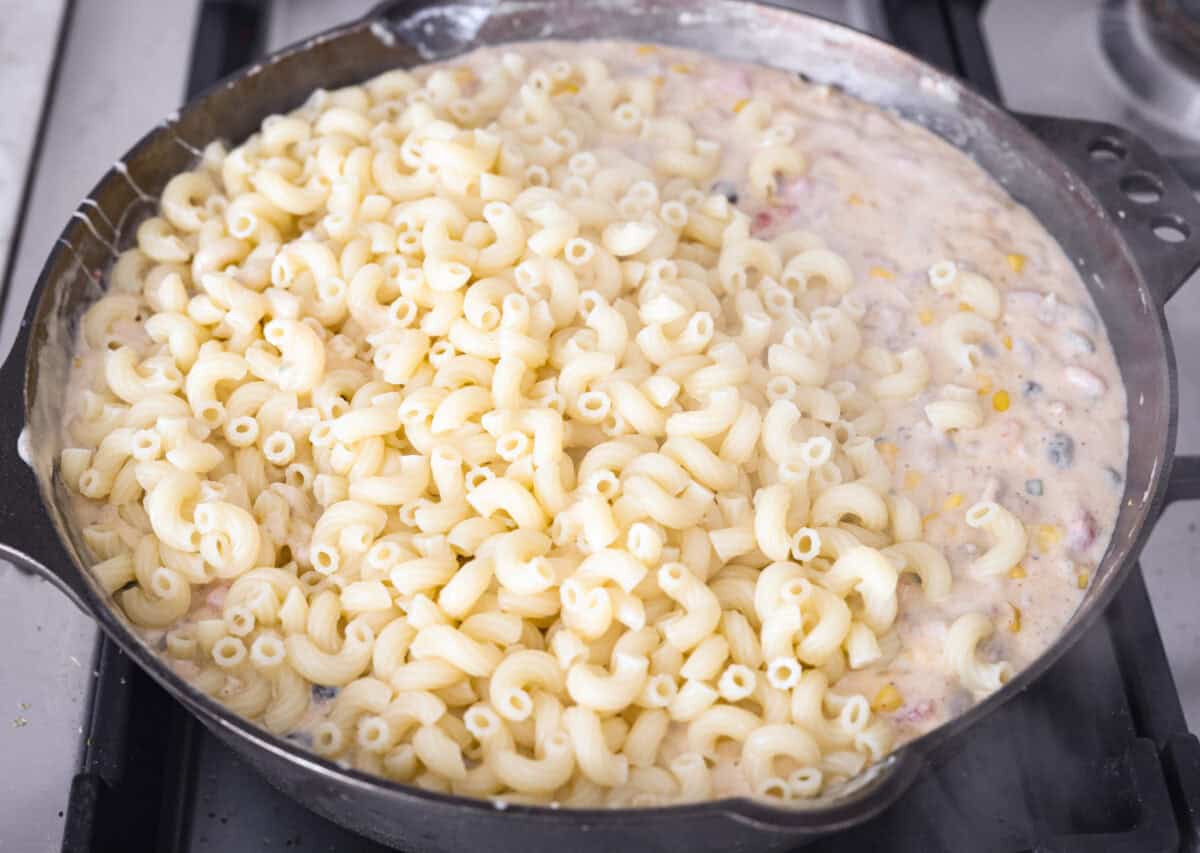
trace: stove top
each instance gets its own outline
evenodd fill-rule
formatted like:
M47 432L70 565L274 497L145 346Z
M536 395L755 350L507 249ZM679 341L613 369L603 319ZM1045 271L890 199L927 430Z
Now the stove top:
M812 851L896 850L901 851L1103 851L1141 853L1200 849L1200 744L1189 731L1141 572L1135 572L1102 620L1034 686L979 724L955 751L938 756L935 767L891 808L866 824L803 848ZM83 753L64 813L63 851L326 851L371 851L384 849L314 815L270 787L105 640L96 655L94 685L82 727ZM1169 121L1181 104L1199 110L1168 84L1152 83L1136 61L1117 69L1123 39L1136 41L1137 57L1177 82L1191 72L1183 34L1153 42L1147 27L1166 13L1191 22L1200 11L1199 0L1000 0L984 13L982 0L774 0L872 32L966 78L991 97L1038 90L1012 81L1029 70L991 58L1013 49L1012 33L1024 32L1019 48L1037 54L1036 38L1060 38L1063 31L1094 34L1044 61L1072 64L1071 55L1085 55L1095 75L1106 74L1103 95L1083 95L1051 77L1037 104L1009 102L1013 107L1069 114L1064 102L1086 104L1074 114L1113 119L1111 101L1120 101L1129 124L1184 164L1192 162L1188 134L1200 125ZM263 0L200 0L190 67L189 92L196 91L261 54L367 10L375 0ZM1039 30L1052 5L1070 20ZM1158 100L1138 92L1148 84L1165 94ZM1023 30L1009 15L1026 10Z

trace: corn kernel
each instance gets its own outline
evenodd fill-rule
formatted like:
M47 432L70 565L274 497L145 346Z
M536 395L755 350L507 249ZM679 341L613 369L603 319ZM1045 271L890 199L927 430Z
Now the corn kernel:
M927 309L922 309L918 314L918 319L922 326L926 326L930 325L934 319L933 313Z
M1008 624L1008 628L1012 633L1016 633L1020 631L1022 626L1022 617L1021 610L1016 606L1010 604L1012 614Z
M1086 570L1080 570L1077 575L1076 581L1079 589L1085 589L1089 586L1090 580L1090 573Z
M896 711L903 705L903 697L893 684L889 683L880 688L871 703L871 709L876 712L889 713Z
M911 490L916 488L922 483L922 477L919 472L910 470L905 475L903 483L905 488Z
M1007 391L1003 390L999 390L994 393L992 397L992 405L994 410L998 412L1004 412L1008 410L1010 406L1010 397Z
M1013 348L1013 341L1010 335L1005 335L1002 339L1002 344L1006 350L1011 351Z
M1019 580L1027 577L1026 569L1022 565L1017 564L1010 570L1009 575L1010 579Z
M894 444L890 442L885 441L878 443L877 448L878 452L882 455L889 465L894 465L899 451L898 447Z
M691 74L693 70L692 66L682 63L677 63L670 66L670 71L680 74Z
M638 55L648 55L654 53L658 50L657 46L650 44L643 44L638 47L636 51Z
M750 102L750 98L742 98L734 103L732 110L735 114L741 112Z
M884 267L878 266L874 266L869 269L869 274L873 277L885 280L893 280L895 277L894 273Z
M1025 266L1027 260L1025 256L1021 254L1012 253L1007 255L1006 259L1013 272L1017 274L1021 274Z
M865 203L863 198L858 193L851 193L847 199L847 203L852 206L860 206Z
M958 307L960 311L965 312L972 312L974 311L973 307L969 304L965 302L960 302Z
M1062 533L1061 529L1056 525L1041 524L1037 526L1035 530L1035 535L1038 546L1042 551L1048 551L1061 539Z
M577 93L581 90L577 83L571 82L566 82L562 87L562 91L573 94Z
M945 500L942 508L947 511L955 509L962 505L963 501L963 494L955 492L949 495Z

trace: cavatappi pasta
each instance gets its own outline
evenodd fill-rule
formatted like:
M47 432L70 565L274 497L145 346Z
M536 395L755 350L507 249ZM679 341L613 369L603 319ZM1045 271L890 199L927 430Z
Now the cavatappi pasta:
M213 143L193 170L175 177L112 270L110 291L83 316L59 475L74 492L97 579L179 673L238 713L338 761L425 789L561 806L641 806L745 794L786 802L826 795L888 752L994 690L1049 643L1080 597L1112 525L1124 462L1123 390L1086 292L1050 237L965 158L925 132L848 98L777 72L651 46L545 44L490 50L315 95L232 150Z

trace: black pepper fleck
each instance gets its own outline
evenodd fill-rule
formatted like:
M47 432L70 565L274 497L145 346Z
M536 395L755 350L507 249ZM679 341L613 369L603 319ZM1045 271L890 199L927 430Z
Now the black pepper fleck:
M730 204L737 204L739 197L735 185L731 182L722 180L714 183L711 188L712 192L722 195L727 199Z
M1069 436L1061 432L1053 435L1047 440L1046 453L1048 460L1059 469L1067 469L1073 465L1075 448L1074 440Z

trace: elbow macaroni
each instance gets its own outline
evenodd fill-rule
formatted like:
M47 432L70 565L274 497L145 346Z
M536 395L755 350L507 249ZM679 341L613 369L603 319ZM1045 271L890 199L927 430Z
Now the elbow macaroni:
M657 115L654 86L616 84L596 60L530 67L514 53L497 79L478 89L448 71L395 72L268 119L248 143L173 179L113 272L114 288L84 315L80 339L91 374L60 463L64 482L107 513L86 532L97 578L138 627L170 630L166 647L231 707L284 734L316 715L313 748L403 781L463 793L572 802L687 801L721 794L711 762L734 753L747 791L783 800L812 797L890 749L891 731L863 696L829 689L847 668L869 672L893 647L900 575L916 574L928 603L945 602L954 581L945 555L925 541L917 503L892 492L894 461L883 449L884 405L925 399L934 365L922 350L862 348L866 304L852 263L803 231L762 238L743 211L707 191L722 152L683 122ZM942 323L939 342L956 369L973 370L1005 307L995 283L943 261L928 272L931 285L970 307ZM737 120L758 141L743 176L752 197L774 200L809 169L789 117L755 98ZM994 501L969 508L965 522L991 539L969 568L974 577L998 577L1015 567L1028 546L1022 522ZM992 623L968 613L948 631L945 664L975 693L996 689L1008 671L976 656ZM928 420L942 432L986 423L974 391L925 404ZM665 147L643 164L602 141L651 133Z

